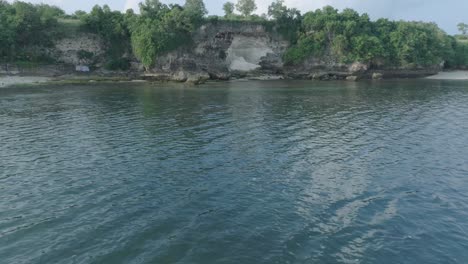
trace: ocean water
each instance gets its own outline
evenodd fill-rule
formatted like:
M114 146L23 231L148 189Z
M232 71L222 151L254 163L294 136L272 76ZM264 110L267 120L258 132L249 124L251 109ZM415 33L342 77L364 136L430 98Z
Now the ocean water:
M468 81L402 80L398 81L368 82L244 81L225 83L212 83L196 87L171 84L107 84L23 87L0 89L0 264L45 263L202 263L425 263L468 263Z

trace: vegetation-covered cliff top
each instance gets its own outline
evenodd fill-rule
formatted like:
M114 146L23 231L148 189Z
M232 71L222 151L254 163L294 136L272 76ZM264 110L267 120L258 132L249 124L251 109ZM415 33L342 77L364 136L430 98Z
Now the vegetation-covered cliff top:
M37 52L37 47L51 47L56 39L73 36L81 31L95 33L102 38L106 49L107 67L111 69L126 69L129 65L129 58L134 56L147 67L152 66L161 54L192 43L192 34L201 24L228 21L232 23L254 23L264 25L278 33L290 42L290 47L284 55L284 61L290 65L298 64L311 57L331 57L335 60L344 63L357 61L371 65L390 65L400 67L421 67L439 64L444 62L447 67L465 67L468 63L467 25L461 23L459 27L462 34L456 37L448 35L433 23L381 20L371 21L367 14L360 14L350 8L340 11L329 6L322 9L301 14L300 10L288 8L282 0L277 0L271 4L267 14L259 16L253 14L256 8L254 0L239 0L236 4L227 2L224 6L225 17L207 16L207 11L202 0L187 0L184 6L173 4L167 5L157 0L147 0L140 5L139 14L130 9L125 13L113 11L107 6L95 6L90 13L79 11L71 15L56 7L42 4L35 5L19 1L10 4L4 0L0 0L0 61L7 62L27 61L34 62L53 62L46 54Z

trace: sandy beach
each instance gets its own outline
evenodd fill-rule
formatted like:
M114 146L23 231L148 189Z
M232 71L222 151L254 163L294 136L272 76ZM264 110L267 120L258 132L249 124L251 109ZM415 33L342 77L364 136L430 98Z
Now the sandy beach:
M450 71L448 72L441 72L436 75L431 76L427 77L427 79L442 80L468 80L468 71Z
M0 76L0 88L2 88L13 85L24 84L32 84L41 83L45 82L50 81L50 78L46 77L22 76Z

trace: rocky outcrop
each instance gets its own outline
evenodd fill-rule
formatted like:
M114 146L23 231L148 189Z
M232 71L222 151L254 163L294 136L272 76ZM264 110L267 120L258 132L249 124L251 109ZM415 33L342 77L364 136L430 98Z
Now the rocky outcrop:
M56 42L52 53L55 60L61 63L69 64L74 65L83 65L90 64L102 61L105 50L104 45L101 40L96 34L92 34L81 33L72 38L67 38L61 39Z
M372 75L372 79L375 80L379 80L383 79L384 75L381 73L373 73Z
M169 53L158 58L155 66L148 70L146 75L159 76L172 76L168 78L175 81L182 81L186 79L193 81L193 76L199 76L200 81L204 80L207 75L210 79L223 80L227 80L231 78L242 77L253 73L256 76L276 74L282 74L283 64L282 55L289 45L289 43L273 32L267 30L266 26L258 25L251 23L239 23L219 22L204 25L194 32L193 37L195 43L193 47L185 47Z
M78 74L75 69L82 69L92 65L90 74L106 76L113 76L140 77L151 80L184 82L198 84L210 79L215 80L228 80L232 78L279 79L347 80L352 81L363 79L403 78L420 77L435 74L442 69L443 65L437 65L433 67L395 68L387 67L383 64L373 65L357 62L345 64L328 54L320 57L311 57L298 65L285 65L282 58L290 44L277 33L274 27L270 27L252 22L239 22L220 21L208 23L202 26L192 34L193 44L185 46L158 57L154 66L149 69L145 69L142 64L135 60L131 60L131 70L124 72L105 71L105 46L102 41L97 35L81 33L72 38L62 39L56 42L55 47L45 52L60 64L40 67L33 69L12 66L0 67L0 74L4 72L37 73L48 76L54 76L73 73ZM130 53L127 58L133 57Z
M205 24L192 34L193 45L183 47L159 57L155 66L145 72L145 77L160 80L170 80L180 82L202 82L206 79L221 80L227 80L233 78L263 78L268 75L268 79L275 78L330 80L337 80L382 79L384 75L387 78L404 78L425 76L437 73L441 67L434 67L411 69L387 68L383 65L375 66L361 62L347 63L342 63L329 54L321 57L311 57L299 65L285 65L282 58L290 44L277 33L274 27L270 28L256 23L219 21Z
M356 81L360 78L357 76L349 76L345 78L347 79L345 80L350 81Z

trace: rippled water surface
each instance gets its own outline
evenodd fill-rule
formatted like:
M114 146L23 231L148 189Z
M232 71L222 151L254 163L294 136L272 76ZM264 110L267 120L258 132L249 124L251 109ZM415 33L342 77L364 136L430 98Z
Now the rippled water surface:
M457 263L468 263L468 82L421 81L353 82L248 82L216 83L193 87L164 84L97 84L93 86L48 86L0 89L0 263L110 263Z

